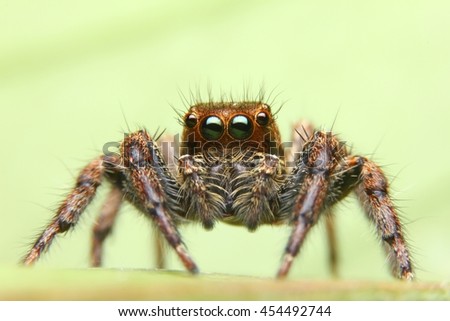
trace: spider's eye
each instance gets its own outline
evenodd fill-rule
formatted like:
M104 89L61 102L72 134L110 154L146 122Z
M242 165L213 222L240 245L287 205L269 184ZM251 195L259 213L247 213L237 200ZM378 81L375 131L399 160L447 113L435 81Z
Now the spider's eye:
M242 140L246 139L251 136L253 129L252 123L250 119L246 116L242 115L237 115L232 118L229 124L228 133L234 138L239 139L237 140Z
M269 122L269 118L266 112L259 112L256 116L256 121L259 125L264 126L266 126Z
M192 114L189 114L185 119L185 125L190 128L194 128L197 123L197 119L196 115Z
M209 116L202 122L201 126L200 131L203 137L208 140L215 140L219 139L222 135L224 130L224 126L222 121L219 117L215 116Z

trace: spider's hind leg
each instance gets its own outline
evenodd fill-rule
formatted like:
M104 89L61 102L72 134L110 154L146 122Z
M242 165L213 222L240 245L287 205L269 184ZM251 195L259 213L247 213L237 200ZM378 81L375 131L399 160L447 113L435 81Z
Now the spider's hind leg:
M108 196L94 225L93 229L91 249L91 265L95 267L99 267L102 263L103 249L103 244L106 238L110 235L122 202L123 194L118 187L113 187L108 195Z

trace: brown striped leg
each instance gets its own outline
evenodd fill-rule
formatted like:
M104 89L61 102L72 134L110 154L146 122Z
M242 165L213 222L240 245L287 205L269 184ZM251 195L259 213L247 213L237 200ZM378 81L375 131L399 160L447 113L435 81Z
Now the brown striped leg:
M362 164L362 169L360 175L360 182L356 189L357 194L361 203L370 219L374 222L381 238L386 246L390 260L393 274L401 279L412 280L414 276L410 255L403 235L402 228L398 214L388 192L388 183L387 179L380 168L374 163L366 158L355 156L354 159Z
M292 181L287 183L291 187L284 188L287 195L292 195L292 188L298 191L293 204L291 221L294 227L288 242L277 277L281 278L287 276L293 261L302 245L307 234L311 228L318 220L320 214L324 208L328 195L330 184L330 176L336 167L338 162L342 157L344 152L339 142L331 133L321 132L316 132L311 139L306 145L298 162L298 166L294 169L293 174ZM296 181L297 186L291 184Z
M69 193L64 201L59 208L54 218L36 241L32 248L22 262L26 265L31 265L37 261L43 251L47 249L56 235L67 231L76 224L81 214L92 200L95 195L98 186L100 185L104 169L102 158L98 158L87 165L80 173L77 179L74 189Z
M307 234L311 228L317 221L323 206L326 198L327 181L323 174L315 177L311 177L305 185L306 189L297 200L294 209L294 228L287 244L280 268L278 272L277 277L281 278L287 276L292 264L292 263L304 241Z
M177 160L179 156L179 152L180 144L178 135L176 136L168 134L163 134L158 140L158 145L161 151L162 157L166 162L168 170L175 176L177 175ZM157 269L164 269L166 266L166 246L164 238L159 231L155 230L153 239L152 246L155 250L155 263Z
M175 180L167 168L158 149L146 131L142 130L127 137L124 141L122 146L123 162L126 167L122 169L122 173L125 179L123 183L127 184L127 190L129 190L127 197L152 220L164 236L168 243L175 251L186 268L192 273L197 273L198 269L195 263L187 252L172 217L177 206L176 201L178 192ZM169 198L166 193L173 193Z
M197 273L198 269L195 263L190 256L182 242L181 238L172 220L168 214L163 197L162 191L158 185L157 180L148 178L142 170L134 168L131 173L133 185L141 189L142 194L141 194L146 212L153 220L168 242L170 246L174 249L184 265L191 273Z
M292 171L302 152L305 144L314 134L314 126L309 122L304 120L300 120L293 125L292 135L291 139L292 143L292 147L290 148L289 153L286 153L286 165L289 173ZM335 220L331 209L327 210L325 223L328 249L328 259L330 272L334 277L338 277L338 248L335 227Z
M103 245L104 241L112 231L113 226L122 202L123 195L119 188L113 187L108 196L94 225L93 229L91 251L91 265L95 267L99 267L102 263Z

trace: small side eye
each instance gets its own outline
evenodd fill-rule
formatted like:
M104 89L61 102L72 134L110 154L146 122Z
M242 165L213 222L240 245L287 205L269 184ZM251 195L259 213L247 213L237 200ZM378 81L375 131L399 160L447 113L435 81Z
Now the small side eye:
M205 139L210 140L218 140L222 135L224 130L224 126L222 121L219 117L215 116L210 116L205 119L202 123L200 129L201 134Z
M253 130L253 126L251 121L247 116L241 115L237 115L232 118L229 124L228 133L234 138L239 139L237 140L242 140L246 139L252 135Z
M185 125L190 128L194 128L197 123L197 119L196 115L192 114L189 114L185 119Z
M259 125L264 126L266 126L269 122L269 117L267 113L265 112L259 112L256 116L256 121Z

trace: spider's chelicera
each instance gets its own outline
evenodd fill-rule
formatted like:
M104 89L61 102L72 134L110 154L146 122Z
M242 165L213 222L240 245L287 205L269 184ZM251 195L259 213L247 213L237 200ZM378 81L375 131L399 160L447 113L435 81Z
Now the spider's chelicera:
M277 276L285 278L307 234L323 213L326 218L331 250L330 254L333 270L336 264L331 208L351 192L355 193L370 220L374 223L388 253L394 276L409 280L413 278L412 264L398 215L388 192L388 182L380 167L366 157L351 155L343 142L330 132L315 130L308 126L298 124L294 132L291 151L285 155L278 128L269 105L259 101L196 103L180 118L183 125L182 142L178 150L176 171L169 167L161 149L147 131L141 130L127 135L120 144L119 153L107 153L95 159L82 169L75 186L62 203L53 219L37 240L24 259L26 265L32 265L50 244L56 235L72 228L91 201L104 178L111 183L111 191L95 225L92 249L92 265L100 266L103 242L110 232L122 202L127 201L134 205L138 210L151 219L167 242L175 251L187 270L197 274L198 268L184 246L177 226L189 221L199 222L206 229L212 229L217 221L247 227L251 232L265 224L286 224L292 227Z

